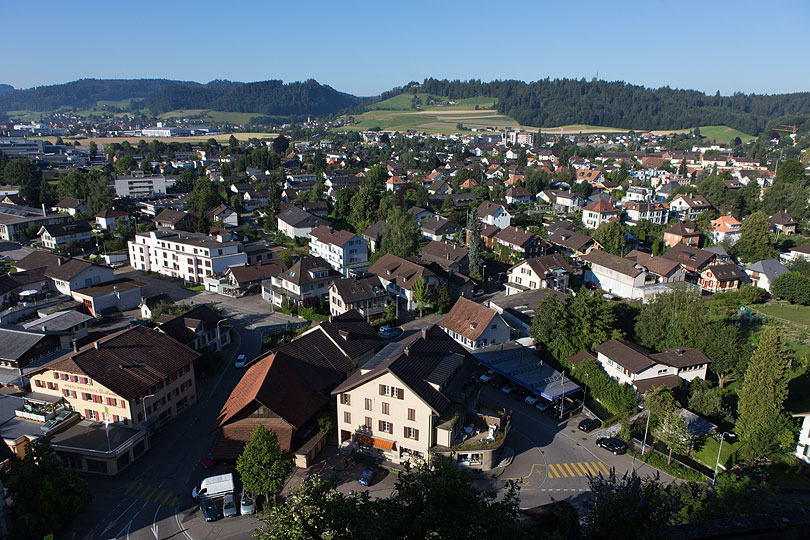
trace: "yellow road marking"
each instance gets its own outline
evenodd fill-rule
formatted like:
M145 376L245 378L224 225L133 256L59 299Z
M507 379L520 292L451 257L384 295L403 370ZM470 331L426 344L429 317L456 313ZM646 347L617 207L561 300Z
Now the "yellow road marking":
M605 474L609 474L609 471L601 461L597 463L605 473Z
M172 492L167 492L161 504L164 505L166 505L171 497L174 495Z
M574 477L575 475L567 463L565 463L563 464L568 473L569 473L571 477Z
M553 466L554 465L549 464L548 466L549 470L549 477L554 478L559 478L560 476L557 472Z
M584 475L588 476L590 475L586 468L583 465L583 463L579 462L577 464L584 474Z
M584 463L590 474L595 476L598 475L598 470L595 466L593 467L587 462Z
M124 496L129 496L130 493L136 485L139 485L135 482L133 482L127 489L124 493Z
M152 490L149 494L149 495L144 498L146 499L144 500L149 501L153 495L157 492L159 488L157 487L156 487L152 489Z
M154 497L153 502L158 502L159 500L163 495L166 490L165 489L161 489Z
M138 493L134 495L137 498L141 499L151 488L151 486L146 485L141 489L139 489Z
M561 464L557 464L557 468L562 475L563 477L567 478L568 476Z
M172 501L169 505L169 506L174 507L177 502L179 498L179 495L177 495Z
M540 464L533 464L532 467L527 475L519 477L507 478L504 480L522 481L526 481L530 477L531 477L536 471L538 475L543 475L539 470L535 471L535 467L544 467Z

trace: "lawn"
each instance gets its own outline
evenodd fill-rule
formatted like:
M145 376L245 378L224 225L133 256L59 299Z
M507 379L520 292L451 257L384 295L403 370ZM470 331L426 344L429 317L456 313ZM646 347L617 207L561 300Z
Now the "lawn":
M261 115L257 113L246 113L238 112L218 111L203 109L183 109L179 110L175 110L160 114L158 118L165 119L193 119L200 118L204 120L209 120L213 122L222 122L237 125L247 124L253 118Z
M784 319L793 323L805 326L810 326L810 307L806 306L793 305L789 304L759 304L752 306L753 309L767 316Z
M699 126L701 136L709 140L715 140L722 143L728 143L737 137L738 137L744 142L755 137L727 126L720 125L722 126Z
M497 129L507 127L520 128L519 123L510 117L498 114L492 110L476 110L468 108L464 109L448 107L432 107L425 110L372 110L354 117L356 124L340 129L345 130L363 130L378 127L383 130L394 130L403 131L411 129L425 131L431 133L452 133L469 131L473 127L483 129L490 128ZM462 124L464 129L458 129L458 124Z
M713 470L718 458L719 441L711 437L705 437L701 443L699 448L694 449L690 457L702 463ZM737 440L732 441L726 440L723 444L719 464L727 466L729 459L739 448L742 443ZM719 473L723 469L718 469Z
M100 144L122 143L124 141L128 141L132 144L136 144L141 140L158 140L166 143L175 142L181 143L185 142L192 143L197 143L204 142L211 138L213 138L221 143L227 143L231 135L230 133L216 135L165 138L157 137L96 137L92 138L80 137L63 137L64 142L77 140L84 145L89 144L90 140ZM278 133L254 132L236 132L232 134L240 141L246 141L252 138L261 139L271 139L277 137ZM48 137L28 137L31 139L55 140L54 136Z
M445 98L424 93L414 94L421 102L419 106L419 110L442 110L465 109L474 109L476 105L481 109L492 109L497 102L497 98L487 97L478 97L453 100L454 105L443 106L439 105L427 105L427 102L432 98L441 100ZM382 101L373 104L369 106L369 110L396 110L417 112L411 106L414 95L409 93L403 93Z

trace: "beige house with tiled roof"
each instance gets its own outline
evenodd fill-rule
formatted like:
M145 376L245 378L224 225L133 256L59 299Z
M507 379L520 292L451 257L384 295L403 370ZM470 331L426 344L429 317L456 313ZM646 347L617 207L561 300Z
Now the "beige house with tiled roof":
M369 268L369 272L378 276L392 299L403 299L405 303L405 309L409 311L416 309L418 305L413 296L413 287L419 279L423 278L427 286L429 296L434 294L438 290L439 280L435 274L423 266L411 261L389 253L381 257Z
M458 343L471 350L480 349L490 345L495 345L509 341L512 329L495 310L468 299L460 297L451 309L439 323L440 327Z
M200 354L170 337L152 329L137 325L100 339L49 362L29 375L31 387L36 392L62 397L85 419L103 421L106 415L110 422L142 424L164 423L197 401L193 362Z
M616 208L613 204L602 198L588 205L583 208L582 222L584 226L590 229L597 229L603 224L613 219L617 219L620 214L620 210Z
M510 268L507 273L508 279L506 285L506 295L516 294L527 290L550 289L566 292L568 288L569 277L572 269L561 254L555 253L553 254L524 260Z

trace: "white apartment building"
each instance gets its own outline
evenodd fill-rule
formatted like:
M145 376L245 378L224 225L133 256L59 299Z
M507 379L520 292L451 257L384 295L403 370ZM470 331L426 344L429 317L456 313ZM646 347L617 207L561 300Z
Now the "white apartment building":
M145 198L157 195L166 195L167 189L175 184L176 179L162 176L131 176L129 177L117 177L114 182L116 197L121 198L125 197L136 198Z
M500 229L504 229L510 226L513 215L501 204L484 201L479 206L477 210L478 215L483 223L496 226Z
M310 234L310 254L314 257L319 257L325 260L332 268L346 276L350 268L358 268L368 262L368 242L363 238L355 234L345 231L335 231L325 226L318 226Z
M589 263L590 267L584 270L584 279L596 284L606 292L628 299L642 299L644 294L641 288L648 284L656 282L652 276L648 280L648 275L642 266L631 260L619 257L600 250L595 250L580 258L583 262Z
M214 238L201 233L192 233L181 231L157 230L136 234L135 239L128 242L130 265L136 270L157 272L162 275L178 278L191 283L202 283L204 277L222 274L231 266L244 266L247 262L247 256L242 250L241 242L221 242Z
M643 220L646 220L656 224L663 224L667 223L669 215L668 203L658 203L639 201L632 201L625 203L623 208L631 225Z
M510 268L507 273L506 295L516 294L527 290L552 289L565 293L568 288L570 274L572 270L561 254L553 254L524 260Z

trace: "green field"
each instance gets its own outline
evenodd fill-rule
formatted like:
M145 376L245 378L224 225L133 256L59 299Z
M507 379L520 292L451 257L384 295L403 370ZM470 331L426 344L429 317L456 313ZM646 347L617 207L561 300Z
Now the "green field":
M810 307L804 306L785 304L758 304L751 307L767 316L784 319L797 324L806 326L810 326Z
M739 137L744 142L755 137L735 129L725 126L699 126L701 136L709 140L715 140L719 143L729 143L737 137Z
M238 112L216 111L204 109L187 109L183 110L176 110L163 113L158 116L159 119L198 119L209 120L213 122L223 122L238 125L249 123L250 119L261 115L257 113L244 113Z
M426 105L433 98L440 100L448 99L438 96L433 96L423 93L415 94L399 94L391 98L370 105L368 109L375 110L393 110L410 111L425 110L423 111L434 110L473 109L477 106L481 109L492 109L497 103L497 98L483 97L466 98L457 100L452 100L454 105L441 106L439 105ZM420 102L417 109L412 109L411 105L413 97L417 97Z

